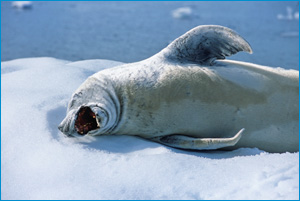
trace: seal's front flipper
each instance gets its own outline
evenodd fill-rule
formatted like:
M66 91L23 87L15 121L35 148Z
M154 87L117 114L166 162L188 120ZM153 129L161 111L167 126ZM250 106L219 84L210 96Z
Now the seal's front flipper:
M159 137L155 137L150 140L155 141L168 146L176 148L188 149L197 150L212 150L230 146L234 146L239 140L244 130L244 128L243 127L234 137L228 138L196 138L180 135L174 135Z
M244 51L251 54L252 50L248 42L235 32L228 28L222 26L212 25L205 25L203 26L199 26L189 31L175 40L159 53L161 55L166 58L171 60L175 60L181 62L190 62L197 63L203 65L212 65L216 59L225 59L226 56L232 55L240 51Z

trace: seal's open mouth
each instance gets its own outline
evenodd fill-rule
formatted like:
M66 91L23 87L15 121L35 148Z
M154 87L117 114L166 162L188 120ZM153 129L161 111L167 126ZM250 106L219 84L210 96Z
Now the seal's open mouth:
M78 110L77 118L75 122L75 127L77 132L82 135L87 134L89 131L94 130L98 128L100 128L96 120L96 116L94 112L88 107L81 107L79 111Z

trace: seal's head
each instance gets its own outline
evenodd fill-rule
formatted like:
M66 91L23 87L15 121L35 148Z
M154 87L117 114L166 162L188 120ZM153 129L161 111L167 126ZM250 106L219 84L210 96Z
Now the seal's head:
M68 106L67 114L65 118L60 124L58 128L61 132L68 136L72 136L76 137L86 135L95 135L110 134L117 125L119 119L120 109L120 104L116 95L113 87L110 81L100 74L96 73L90 77L76 90L71 99Z

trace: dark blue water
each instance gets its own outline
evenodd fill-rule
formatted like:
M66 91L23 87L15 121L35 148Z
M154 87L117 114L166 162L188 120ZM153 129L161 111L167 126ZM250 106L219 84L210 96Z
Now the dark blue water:
M254 54L239 53L231 58L270 66L299 69L299 19L295 18L289 20L285 19L278 19L278 15L287 16L287 7L292 8L292 14L299 12L298 2L256 2L189 2L183 1L169 2L94 2L54 2L44 1L42 2L33 2L32 9L18 10L11 7L11 2L1 2L1 60L4 61L18 58L47 56L74 61L88 59L108 59L126 62L132 62L142 60L156 53L166 46L173 40L195 26L206 24L216 24L226 26L235 30L251 44ZM172 17L172 11L181 7L188 7L193 11L187 18L180 19Z

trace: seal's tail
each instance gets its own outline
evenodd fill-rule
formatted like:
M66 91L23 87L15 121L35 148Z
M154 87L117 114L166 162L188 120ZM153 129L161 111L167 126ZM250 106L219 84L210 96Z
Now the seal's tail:
M240 51L244 51L252 54L252 50L251 47L247 41L234 31L228 28L222 26L214 25L202 25L194 28L178 38L165 48L159 54L168 59L183 62L190 62L197 63L203 65L212 65L216 59L225 59L226 56L230 56Z

